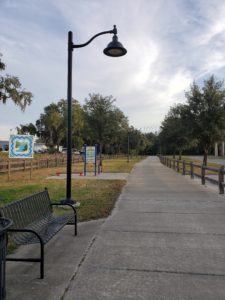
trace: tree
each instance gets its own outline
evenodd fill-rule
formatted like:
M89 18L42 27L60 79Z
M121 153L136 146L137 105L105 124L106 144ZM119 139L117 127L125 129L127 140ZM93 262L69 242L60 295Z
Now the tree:
M216 81L213 75L209 79L205 80L202 89L194 82L191 86L189 91L185 93L187 99L186 112L186 117L189 121L189 125L192 130L192 135L198 142L198 143L203 150L204 155L203 160L203 164L207 166L207 158L210 147L212 147L217 140L223 139L224 135L225 121L225 94L224 85L223 81Z
M146 148L148 145L148 141L146 138L146 137L140 130L136 129L132 126L130 126L128 132L128 141L129 145L127 145L127 147L129 146L129 150L130 154L135 155L142 154L144 153ZM126 141L125 142L126 144ZM128 153L128 150L127 151Z
M104 151L110 153L120 154L123 150L123 142L124 138L126 141L128 126L128 120L125 116L121 110L114 106L112 111L110 112L108 116L109 120L109 127L108 136L105 137L105 140Z
M18 134L27 135L25 134L35 135L37 134L37 130L36 126L32 123L28 123L30 124L26 124L24 125L20 124L20 127L17 127L17 130Z
M100 152L100 164L102 164L101 155L103 150L108 149L116 146L118 140L122 133L125 128L128 128L128 122L122 111L121 111L114 105L115 99L111 96L103 96L99 94L89 94L89 99L85 99L84 111L85 119L85 131L86 135L85 140L90 142L99 144Z
M167 153L172 152L174 157L176 152L177 150L179 154L179 159L181 159L181 155L183 150L187 149L189 147L193 144L193 140L191 136L190 128L187 121L186 114L186 105L179 104L170 108L169 112L164 119L160 128L161 130L159 135L160 137L160 143L162 150L166 151Z
M36 125L38 130L38 134L45 142L52 150L56 146L58 150L61 141L63 137L63 119L60 113L60 111L58 107L55 103L51 103L51 104L44 108L44 113L40 115L40 119L36 121Z
M32 93L24 90L22 88L19 78L14 76L8 75L4 75L6 76L0 76L0 104L1 102L4 104L6 103L8 99L11 99L14 103L20 107L23 112L28 104L29 105L30 105L32 101L32 97L33 97ZM0 72L5 70L5 65L0 59ZM0 53L0 57L2 56Z
M146 140L146 145L144 150L144 154L153 155L155 155L159 153L159 137L156 131L154 134L153 132L149 132L144 134Z
M84 114L83 109L77 100L73 99L72 100L72 147L77 149L81 149L84 143L83 136L84 118ZM63 117L64 131L62 142L62 144L66 146L67 140L66 134L67 130L67 100L62 99L58 102L58 106Z
M61 99L57 104L53 103L44 108L44 113L41 114L39 119L36 121L37 133L40 138L52 149L56 148L58 151L60 145L66 145L67 121L67 100ZM83 140L81 136L81 132L84 123L83 118L83 111L79 103L74 99L72 99L72 147L80 148L83 144Z

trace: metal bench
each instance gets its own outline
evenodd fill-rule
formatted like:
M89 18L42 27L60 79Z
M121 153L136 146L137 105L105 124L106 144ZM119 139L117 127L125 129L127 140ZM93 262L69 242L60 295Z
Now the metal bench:
M77 235L77 216L75 207L70 204L63 204L68 206L72 209L72 213L66 212L62 215L55 215L53 212L53 206L63 206L59 203L51 203L47 188L45 190L34 194L20 200L18 200L0 208L0 216L11 219L13 221L13 225L7 230L11 239L18 245L22 245L40 243L40 257L36 258L21 258L7 257L6 261L15 261L40 262L40 278L44 279L44 245L58 232L67 224L74 224L74 235Z

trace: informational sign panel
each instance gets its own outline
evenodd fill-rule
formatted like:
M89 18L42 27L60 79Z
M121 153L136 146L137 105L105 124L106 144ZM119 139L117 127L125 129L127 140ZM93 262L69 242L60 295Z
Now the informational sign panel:
M9 145L9 158L33 158L33 136L29 135L12 135L10 136Z
M96 155L95 150L95 146L86 146L86 163L95 163Z
M88 163L94 164L94 173L96 177L97 159L97 144L94 146L87 146L85 143L84 148L84 176L86 176L87 166Z

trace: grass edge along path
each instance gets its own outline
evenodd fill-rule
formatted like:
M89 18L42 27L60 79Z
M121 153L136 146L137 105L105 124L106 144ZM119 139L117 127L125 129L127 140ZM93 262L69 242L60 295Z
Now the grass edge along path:
M126 184L126 180L101 180L97 179L87 180L83 179L81 180L77 179L72 181L72 197L80 202L80 206L78 210L78 222L93 220L107 217L111 212L115 205L115 203L122 190L123 186ZM46 187L48 188L51 200L57 202L64 198L66 193L66 184L65 180L47 180L47 176L55 175L58 172L65 172L65 168L50 168L48 169L34 170L31 179L29 176L29 171L15 173L9 181L6 175L0 175L0 206L3 206L10 202L27 196L31 194L42 190ZM135 164L144 157L137 157L132 159L127 163L126 158L122 159L104 160L103 165L105 172L114 172L129 173ZM80 166L75 166L76 170L80 168ZM59 209L56 213L60 213Z

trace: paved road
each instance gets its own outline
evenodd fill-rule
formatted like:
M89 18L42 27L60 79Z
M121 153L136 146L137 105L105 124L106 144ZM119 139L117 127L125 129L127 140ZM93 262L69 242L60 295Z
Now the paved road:
M160 164L158 158L154 157L149 158L137 164L132 172L111 216L101 223L91 223L80 227L78 238L71 240L71 229L67 229L48 245L46 259L47 277L42 281L31 278L37 275L39 269L26 268L26 273L21 277L21 270L13 265L9 266L8 299L85 300L188 300L225 300L225 197L210 190ZM22 297L15 296L19 293ZM79 243L83 244L82 248Z
M221 165L225 165L225 159L223 158L218 158L210 156L207 160L209 161L207 162L215 163ZM203 160L203 156L187 156L191 158L192 157L194 159L198 159L201 163Z

